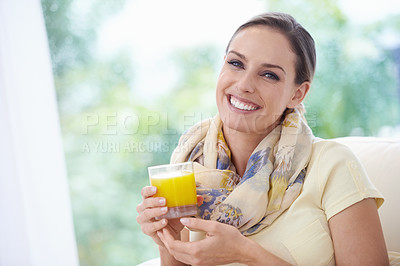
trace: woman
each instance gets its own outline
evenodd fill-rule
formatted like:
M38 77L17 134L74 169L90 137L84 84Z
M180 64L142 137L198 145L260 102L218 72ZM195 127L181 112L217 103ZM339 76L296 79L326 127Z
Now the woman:
M178 146L172 155L171 162L194 161L199 198L199 218L187 218L157 221L153 218L166 212L165 199L152 197L155 192L155 187L146 187L142 189L143 202L137 206L138 215L137 220L145 234L150 235L159 246L161 259L165 265L211 265L235 263L255 265L388 265L388 258L377 209L383 202L382 196L369 181L358 161L348 149L336 143L315 138L307 125L303 115L302 102L310 88L314 73L316 60L314 42L308 32L289 15L280 13L267 13L256 17L239 27L229 42L217 85L216 94L218 114L215 118L197 124L182 136ZM194 231L205 232L201 239L189 242L184 226Z

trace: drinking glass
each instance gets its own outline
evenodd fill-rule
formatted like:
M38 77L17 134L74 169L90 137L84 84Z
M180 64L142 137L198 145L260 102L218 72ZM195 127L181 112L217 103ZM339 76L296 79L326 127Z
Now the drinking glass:
M193 162L186 162L184 163L173 164L154 166L148 167L149 178L151 185L157 187L157 191L154 197L164 197L166 200L166 205L168 208L168 212L160 217L156 217L157 221L163 218L170 219L187 216L191 216L197 214L197 202L196 187L193 169Z

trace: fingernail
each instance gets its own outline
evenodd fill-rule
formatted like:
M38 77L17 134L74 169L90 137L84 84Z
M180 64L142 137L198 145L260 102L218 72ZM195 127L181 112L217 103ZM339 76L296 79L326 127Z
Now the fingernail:
M152 193L156 193L156 190L157 188L153 186L152 188L151 186L151 191Z
M167 223L166 219L164 219L160 222L164 225L167 224Z
M181 218L180 221L183 225L188 225L189 223L189 219L187 218Z
M159 203L162 205L166 204L165 203L165 199L163 198L159 200Z
M162 207L161 210L163 212L167 212L168 207L167 209L167 207Z

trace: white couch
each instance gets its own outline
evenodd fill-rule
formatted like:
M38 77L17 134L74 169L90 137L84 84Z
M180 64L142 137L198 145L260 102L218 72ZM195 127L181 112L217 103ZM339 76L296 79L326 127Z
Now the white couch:
M400 138L386 138L364 137L346 137L333 139L347 146L354 152L364 166L368 175L371 180L384 196L385 200L384 204L380 207L379 212L388 251L393 251L400 252ZM139 266L151 266L160 265L159 257L141 264ZM391 261L391 265L398 265L399 261Z
M380 207L379 212L380 217L388 250L400 252L400 138L386 138L364 137L346 137L334 139L337 141L348 146L357 156L365 168L368 175L371 180L384 196L385 200L384 204Z

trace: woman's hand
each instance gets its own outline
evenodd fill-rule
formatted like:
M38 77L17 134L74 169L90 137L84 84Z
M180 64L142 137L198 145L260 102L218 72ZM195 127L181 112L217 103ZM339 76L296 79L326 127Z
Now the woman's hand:
M192 229L202 230L206 232L206 238L202 240L194 242L188 242L176 241L171 231L166 228L157 233L160 238L171 255L177 260L190 265L209 265L224 264L243 261L244 257L243 250L246 250L246 246L248 241L235 227L217 222L213 221L208 221L200 219L190 218L182 218L181 223Z
M141 191L143 201L138 205L136 209L139 214L136 219L139 224L141 225L141 229L143 233L151 237L152 237L153 241L160 246L164 247L163 243L157 235L157 231L164 228L168 228L172 238L176 240L180 239L180 232L183 228L183 226L178 219L174 219L168 220L167 219L155 220L155 217L157 217L167 213L168 209L166 206L166 202L165 198L157 197L152 197L156 192L157 187L151 186L145 186Z

